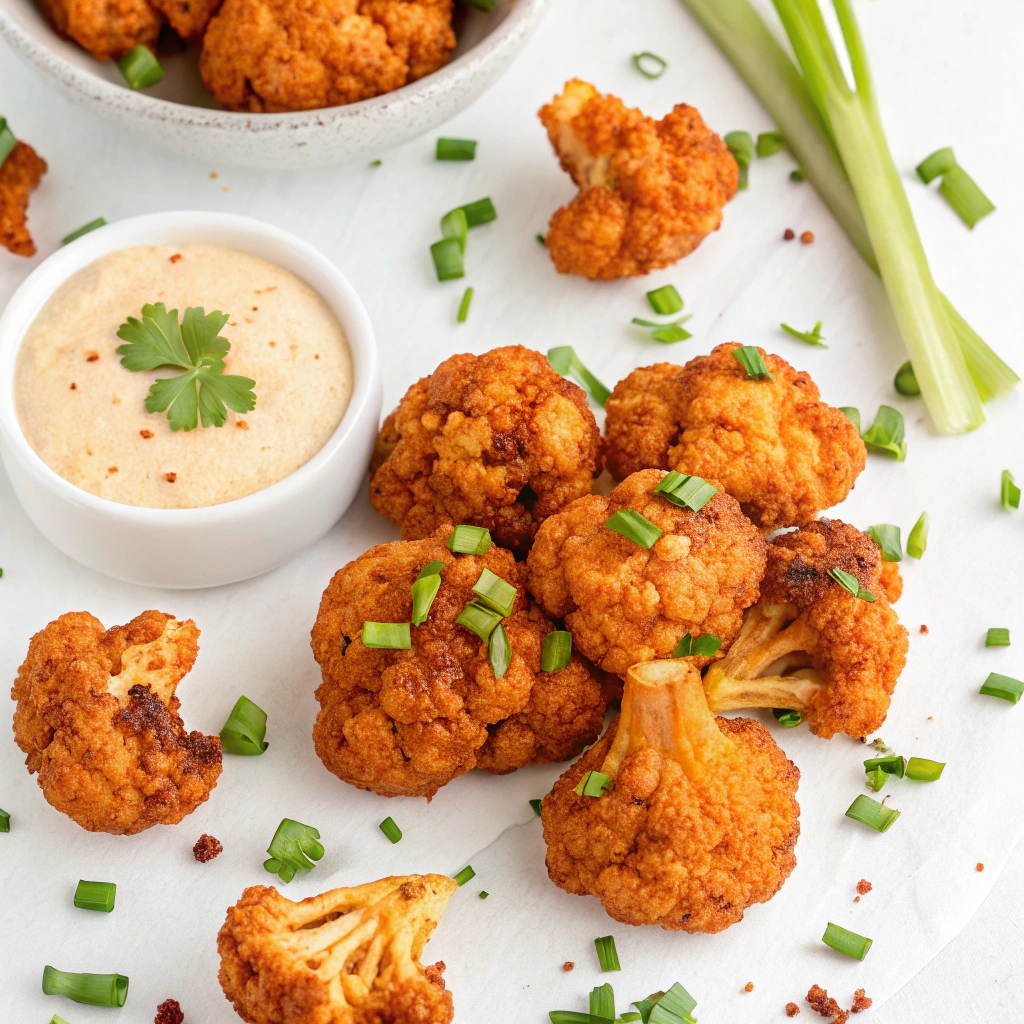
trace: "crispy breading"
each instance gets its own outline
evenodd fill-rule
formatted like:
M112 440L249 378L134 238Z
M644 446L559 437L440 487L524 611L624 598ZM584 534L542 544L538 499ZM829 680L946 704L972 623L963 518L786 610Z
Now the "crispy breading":
M453 555L445 545L452 528L442 527L433 538L378 545L337 572L324 593L311 642L324 679L315 694L321 706L313 731L314 746L325 767L346 782L385 795L430 796L454 778L477 766L499 775L530 764L566 760L576 755L600 733L608 697L592 667L575 654L566 668L548 674L539 670L543 638L555 627L528 598L524 589L525 567L507 551L492 545L486 555ZM488 656L488 644L454 621L476 596L471 590L485 567L518 589L513 612L503 623L513 655L503 678L496 680ZM412 647L408 650L370 649L360 640L364 622L410 622L412 586L423 566L434 560L442 561L441 584L425 624L411 627Z
M205 33L199 71L206 87L226 109L254 112L277 112L320 108L356 102L394 90L443 66L456 41L451 25L454 0L225 0Z
M207 799L221 771L220 738L184 730L174 689L190 670L197 655L199 630L191 620L179 621L162 612L146 611L127 624L106 630L94 616L83 611L63 614L34 636L11 693L17 704L14 717L15 738L47 801L87 830L131 835L157 824L176 824Z
M635 665L627 674L622 711L605 736L559 779L541 807L549 877L570 894L598 896L611 918L632 925L659 924L665 929L716 933L739 921L748 906L771 899L796 864L794 849L799 833L799 808L795 796L800 774L761 725L750 720L715 718L707 708L698 671L685 659ZM599 771L613 779L609 790L599 797L576 794L575 789L588 771Z
M740 630L744 610L758 599L758 584L765 567L766 545L757 528L743 515L735 499L719 492L697 513L677 506L652 491L666 474L653 469L631 475L606 497L594 494L580 499L542 524L528 559L528 588L548 616L564 619L579 651L604 670L621 675L634 663L669 657L684 634L715 634L726 647ZM649 550L604 526L611 514L631 508L665 532Z
M229 912L217 938L221 961L219 976L223 992L247 1024L448 1024L453 1018L453 1001L443 982L443 962L426 968L418 961L457 884L448 877L431 874L392 877L350 888L339 888L295 903L271 887L249 886Z
M404 539L429 536L441 524L474 524L489 529L499 544L525 553L541 521L589 491L598 468L599 431L583 390L554 371L543 354L518 345L494 349L481 355L455 355L441 363L435 371L412 386L382 426L371 467L370 496L376 510L400 526Z
M36 253L36 247L27 226L27 211L31 192L36 188L47 169L47 164L30 145L19 140L0 166L0 245L16 255L31 257Z
M739 167L723 141L705 125L697 109L680 103L659 122L625 106L617 97L600 94L592 85L575 78L539 114L563 169L570 174L581 192L552 216L545 240L556 270L602 280L641 275L676 262L697 247L706 235L720 227L724 204L736 193Z
M837 520L821 519L797 531L780 535L769 546L767 567L758 604L749 611L741 633L724 657L709 668L705 681L710 706L717 711L754 707L787 708L800 711L812 732L826 739L841 731L858 738L876 731L885 720L893 691L906 662L908 635L889 603L899 597L903 585L895 563L882 562L877 544L854 527ZM851 574L874 601L857 598L827 575L832 568Z
M203 34L211 18L220 5L221 0L148 0L152 7L167 20L174 32L183 39L196 39Z
M606 404L605 463L615 479L622 479L641 468L656 467L719 480L751 519L767 531L809 523L822 511L845 499L866 462L866 450L855 426L841 411L821 401L819 390L806 372L794 370L784 359L759 349L774 380L750 380L732 353L740 344L733 342L717 346L709 355L694 358L683 367L663 363L635 370L616 386Z
M40 9L57 32L73 40L99 61L118 60L139 44L155 49L163 18L147 0L39 0Z

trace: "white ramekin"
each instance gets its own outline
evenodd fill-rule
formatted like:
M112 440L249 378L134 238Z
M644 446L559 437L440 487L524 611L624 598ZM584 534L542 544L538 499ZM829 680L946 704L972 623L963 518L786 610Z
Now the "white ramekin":
M345 511L362 484L378 426L382 396L375 340L366 310L349 282L325 256L289 232L248 217L207 212L173 211L130 218L96 230L52 254L18 288L0 319L0 455L19 501L38 529L64 553L97 571L128 582L165 588L205 588L247 579L278 566L322 537ZM352 353L354 380L352 398L336 432L310 461L282 480L254 494L217 505L192 509L152 509L121 504L90 494L60 477L38 457L23 435L15 413L14 382L17 353L27 329L53 291L77 271L106 254L136 245L183 244L189 242L217 243L258 255L295 273L322 296L343 327Z

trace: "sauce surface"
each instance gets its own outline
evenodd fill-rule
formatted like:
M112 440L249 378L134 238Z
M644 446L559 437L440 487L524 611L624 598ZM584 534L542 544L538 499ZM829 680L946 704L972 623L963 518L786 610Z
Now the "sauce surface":
M19 352L15 380L15 408L24 435L39 457L64 479L93 494L123 504L157 508L190 508L222 503L259 491L296 471L321 449L339 425L352 393L352 359L340 324L319 294L291 272L251 254L213 244L195 243L178 247L158 246L136 247L107 255L76 273L50 297L27 332ZM225 372L255 379L256 409L240 415L229 410L225 426L172 432L165 413L146 413L144 403L151 383L183 373L174 367L133 373L120 366L118 328L131 316L141 318L142 305L161 302L181 315L189 305L231 314L220 335L230 342Z

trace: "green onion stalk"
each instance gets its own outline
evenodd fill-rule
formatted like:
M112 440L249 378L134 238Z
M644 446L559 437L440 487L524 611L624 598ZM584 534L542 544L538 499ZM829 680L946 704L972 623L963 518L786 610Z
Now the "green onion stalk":
M964 320L934 282L903 186L885 139L864 46L849 0L833 0L852 68L855 88L850 89L816 0L773 0L800 66L798 70L748 0L683 0L773 117L793 155L865 261L881 275L924 398L937 430L945 435L976 429L984 420L981 403L1012 389L1020 379Z

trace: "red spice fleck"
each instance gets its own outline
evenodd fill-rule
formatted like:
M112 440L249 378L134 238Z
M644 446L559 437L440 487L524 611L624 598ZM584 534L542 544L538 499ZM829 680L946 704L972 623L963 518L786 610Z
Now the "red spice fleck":
M107 469L108 474L113 474L118 472L118 467L116 466L112 466Z
M747 982L743 989L744 992L748 993L754 991L754 986L753 982Z
M218 856L223 850L222 844L214 837L204 832L193 846L193 854L196 860L201 863L206 863Z
M272 340L268 342L268 343L270 347L276 347L276 341Z
M927 721L932 721L934 720L933 716L928 716L926 720Z
M250 308L253 310L251 311L258 311L258 306L254 306Z
M236 429L246 430L250 429L249 428L248 422L242 419L240 419L235 421Z
M156 1015L154 1019L154 1024L183 1024L185 1018L178 1001L174 999L167 999L158 1006Z
M86 362L93 362L98 361L100 357L98 353L94 351L89 351L86 355Z
M791 228L786 228L783 235L784 240L791 240L795 237L795 233ZM789 1005L795 1005L794 1003Z
M922 624L919 628L919 632L922 634L928 634L929 630L928 625Z
M575 966L574 962L570 961L566 961L563 965L563 971L567 972L571 972Z
M177 478L177 474L174 472L169 472L164 474L164 478L166 482L170 483L174 483Z
M813 1010L823 1017L830 1018L834 1024L846 1024L849 1017L848 1012L842 1009L836 1000L829 996L826 990L815 984L811 987L806 996L806 1000Z
M319 354L315 354L314 358L315 360L319 360L320 356Z
M73 382L70 385L70 390L77 390L77 384Z
M859 895L853 898L855 903L859 903L861 899L861 897Z
M857 884L856 889L859 894L864 895L870 892L873 888L872 883L864 879L860 879Z
M141 437L145 439L149 439L154 436L153 432L147 429L141 429L139 432Z
M977 872L981 872L983 871L985 866L983 862L978 862L976 866L976 870Z
M169 256L169 261L173 264L178 262L183 259L182 254L178 253Z
M791 1018L794 1017L800 1013L800 1008L795 1002L790 1002L786 1004L785 1010L786 1016Z
M801 233L800 237L800 241L804 244L811 244L814 240L814 233L808 230Z
M860 1013L870 1008L873 1002L871 998L866 996L864 988L855 990L853 1003L851 1009L851 1013Z

